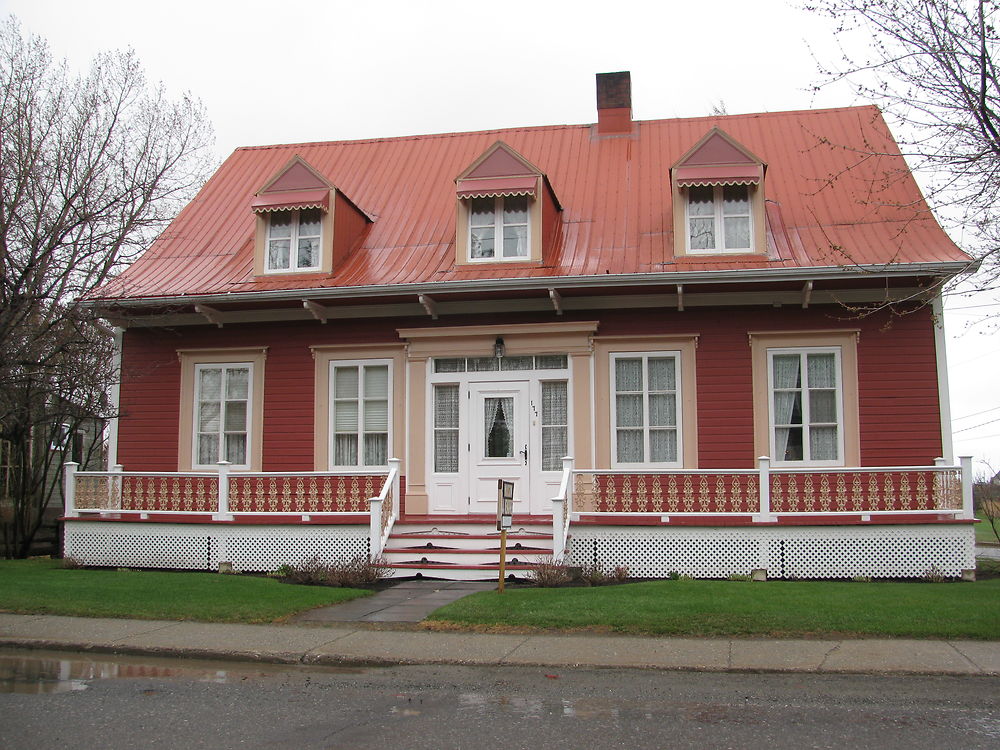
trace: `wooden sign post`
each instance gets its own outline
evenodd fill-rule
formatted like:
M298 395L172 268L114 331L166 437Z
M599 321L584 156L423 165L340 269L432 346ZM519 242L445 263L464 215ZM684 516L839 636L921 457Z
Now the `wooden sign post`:
M507 530L512 526L514 483L512 481L498 480L497 528L500 532L500 548L499 571L498 591L501 595L504 591L505 575Z

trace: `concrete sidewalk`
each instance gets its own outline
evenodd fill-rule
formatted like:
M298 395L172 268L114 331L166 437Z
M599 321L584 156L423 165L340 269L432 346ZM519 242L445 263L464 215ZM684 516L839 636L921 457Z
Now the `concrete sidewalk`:
M378 630L350 625L251 625L0 614L0 647L52 649L146 655L337 665L433 664L616 667L711 671L1000 675L1000 642L896 640L794 640L704 639L561 634L487 634L409 630Z

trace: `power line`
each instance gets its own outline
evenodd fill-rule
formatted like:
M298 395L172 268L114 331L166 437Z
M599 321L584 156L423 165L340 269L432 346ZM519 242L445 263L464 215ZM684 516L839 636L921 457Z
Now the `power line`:
M981 424L953 431L953 434L957 434L963 432L976 429L980 427L995 423L1000 422L1000 417Z
M1000 409L1000 406L997 406L974 413L960 417L953 418L952 421L953 422L965 419L983 414Z

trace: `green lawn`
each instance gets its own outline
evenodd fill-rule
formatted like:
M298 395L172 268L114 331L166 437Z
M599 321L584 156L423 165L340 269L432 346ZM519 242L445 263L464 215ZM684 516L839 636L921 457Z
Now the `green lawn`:
M1000 639L1000 578L971 583L821 582L776 581L750 582L692 580L648 582L596 588L510 589L505 593L481 592L448 605L434 612L429 619L466 626L550 628L574 629L591 628L620 632L699 636L762 636L779 637L866 636L943 638Z
M975 524L975 528L976 542L980 543L984 542L996 544L1000 543L995 534L988 521L984 520L981 511L976 513L976 517L981 519L980 523ZM997 527L1000 528L1000 523Z
M371 594L365 590L290 585L266 578L207 573L167 572L129 570L63 569L59 560L0 560L0 611L40 614L255 623L276 621L302 611Z

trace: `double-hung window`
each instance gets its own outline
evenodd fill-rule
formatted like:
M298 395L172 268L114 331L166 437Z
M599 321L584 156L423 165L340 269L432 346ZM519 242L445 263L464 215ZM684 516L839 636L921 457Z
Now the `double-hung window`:
M194 454L193 461L194 468L216 468L219 461L227 461L237 468L249 467L249 442L251 415L252 363L236 363L231 364L198 364L195 369L196 385L194 422L195 428Z
M688 188L687 217L688 251L695 253L718 253L751 252L753 238L749 189L745 184L725 186L693 186Z
M320 266L320 255L322 228L322 211L318 209L302 209L289 211L272 211L268 217L268 224L266 248L266 270L270 272L279 271L296 271L317 270Z
M680 466L680 444L680 358L676 352L614 354L611 359L613 443L612 449L615 466L649 465L654 466Z
M529 215L528 196L516 196L471 198L469 208L469 253L471 261L528 259L530 254L529 239Z
M841 370L839 348L809 348L805 349L768 349L768 358L770 402L770 432L772 455L777 463L836 465L842 463L843 449Z
M331 389L331 423L333 430L331 465L337 467L387 467L391 433L391 363L386 360L351 361L331 361L330 385Z

